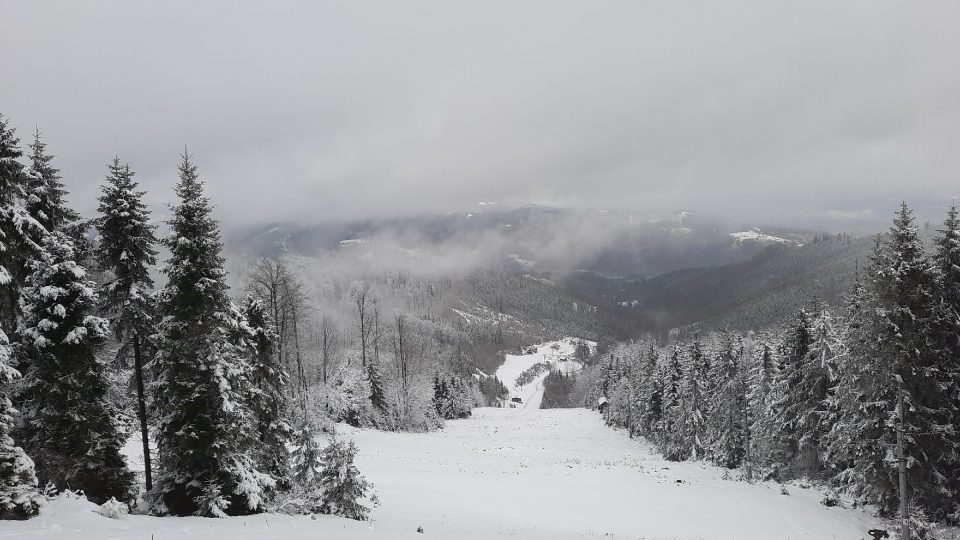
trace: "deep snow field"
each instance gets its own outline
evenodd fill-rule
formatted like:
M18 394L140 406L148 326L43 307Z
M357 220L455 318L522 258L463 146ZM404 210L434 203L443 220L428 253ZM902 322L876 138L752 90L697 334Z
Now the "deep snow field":
M851 540L867 538L865 532L880 522L863 511L823 507L818 490L788 486L790 496L781 495L777 484L754 484L722 479L724 470L701 463L673 463L662 460L644 441L629 439L624 432L605 427L597 413L579 409L485 409L476 409L472 418L449 422L444 430L425 434L391 433L342 428L342 434L358 441L358 467L376 486L382 505L373 512L374 522L364 523L331 517L263 515L222 519L198 518L162 518L134 515L115 521L93 513L91 504L73 499L54 500L37 518L24 522L0 522L0 538L30 538L86 540L136 539L140 540L197 539L212 540L445 538L471 540L498 538L539 539L593 538L622 539Z
M724 478L726 471L703 463L675 463L664 461L645 441L629 439L625 433L607 428L597 413L581 409L539 410L546 371L522 387L514 384L521 372L542 361L568 373L583 367L572 359L577 341L569 338L537 345L532 354L508 355L496 375L522 403L503 409L476 409L470 419L449 421L442 431L424 434L379 432L339 426L340 434L359 443L357 466L375 485L382 505L373 511L373 522L365 523L327 516L260 515L225 519L156 517L132 515L116 521L99 515L91 503L67 496L51 502L39 517L25 522L0 522L0 539L143 540L192 539L215 540L444 538L470 540L501 538L531 539L730 540L851 540L867 538L866 531L881 523L863 511L824 507L819 502L822 492L788 485L789 495L781 495L779 485L767 483L749 484ZM142 452L135 436L125 448L131 468L142 470Z

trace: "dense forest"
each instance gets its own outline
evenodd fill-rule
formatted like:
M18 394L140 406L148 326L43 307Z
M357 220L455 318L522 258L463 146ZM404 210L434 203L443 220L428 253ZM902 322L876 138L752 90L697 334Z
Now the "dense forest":
M62 490L79 490L95 503L140 503L143 511L158 515L223 516L264 512L331 513L364 520L376 500L371 487L351 463L357 448L332 436L326 449L316 446L315 435L333 433L336 422L392 430L429 430L441 427L444 420L469 415L472 407L502 399L503 389L476 380L470 354L487 341L504 344L504 327L495 320L482 332L446 324L432 311L442 305L443 287L397 273L349 282L342 302L326 312L315 309L315 298L294 271L296 262L272 257L254 260L231 288L217 220L193 156L184 150L177 170L176 201L160 235L130 166L115 158L107 167L96 218L85 220L69 207L63 181L38 130L25 155L8 120L0 120L0 381L0 518L22 518L36 515L47 498ZM133 435L142 441L145 471L142 479L130 471L121 449ZM153 281L158 274L166 283L158 288Z
M934 239L932 251L926 249L909 207L902 205L889 232L875 239L867 263L857 271L839 308L813 296L779 327L743 332L718 330L665 342L643 339L621 344L588 373L594 386L585 403L593 408L604 397L604 417L609 424L650 439L669 460L706 460L737 471L744 480L809 478L830 484L839 494L824 504L840 504L839 495L850 496L856 504L875 504L884 515L895 515L901 503L901 471L909 489L909 504L918 524L930 519L956 523L960 518L960 377L960 216L953 206Z

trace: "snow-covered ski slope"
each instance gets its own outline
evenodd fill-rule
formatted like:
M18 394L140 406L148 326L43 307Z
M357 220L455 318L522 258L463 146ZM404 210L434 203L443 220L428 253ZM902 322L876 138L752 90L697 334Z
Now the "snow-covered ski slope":
M514 355L506 355L504 363L498 368L495 375L508 389L510 393L510 398L521 398L521 403L510 403L518 408L531 409L539 409L544 393L543 382L549 371L544 371L526 385L516 385L517 378L526 370L539 363L544 362L550 363L552 369L558 369L564 372L575 372L582 367L580 363L573 359L579 340L574 338L565 338L560 340L548 342L535 346L536 352L530 354ZM596 342L584 341L592 349L596 346Z
M0 539L147 540L195 539L210 540L417 539L441 538L467 540L506 538L530 540L592 539L653 540L853 540L867 538L865 531L881 523L863 511L826 507L820 504L821 492L788 485L790 495L781 495L777 484L754 484L722 479L724 470L700 463L664 462L646 443L604 426L597 413L579 409L478 409L470 419L449 422L444 430L428 434L390 433L343 428L340 435L355 439L359 445L358 467L376 485L382 504L373 514L372 524L330 517L263 515L221 519L131 516L115 521L93 513L88 503L70 500L54 502L38 518L23 522L0 522Z

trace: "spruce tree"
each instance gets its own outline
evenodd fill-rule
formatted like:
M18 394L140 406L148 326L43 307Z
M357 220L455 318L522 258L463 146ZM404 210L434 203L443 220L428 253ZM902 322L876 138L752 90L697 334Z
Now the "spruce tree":
M251 369L247 358L250 348L231 339L238 333L231 318L232 307L228 298L218 226L194 164L185 151L179 169L180 180L175 190L180 202L172 208L171 233L163 242L171 254L164 269L168 282L160 294L163 319L159 329L158 352L154 359L156 373L155 406L159 424L156 433L160 471L150 496L150 509L157 514L221 516L255 513L264 510L264 492L275 484L269 475L257 470L252 454L257 445L253 415L247 402Z
M949 340L938 337L938 329L942 328L940 292L935 264L926 257L912 213L904 203L897 213L889 233L877 242L866 284L855 293L848 309L850 313L848 350L838 365L839 376L834 401L838 405L837 420L829 436L828 458L836 479L865 501L877 504L886 515L896 512L901 495L898 484L898 439L902 436L909 501L928 511L935 520L956 513L957 503L950 484L956 469L956 430L948 420L952 399L949 384L938 378L945 360L942 345Z
M118 415L107 398L108 379L105 365L96 358L96 349L104 341L108 328L107 320L92 315L98 302L93 282L87 280L85 270L74 261L73 243L62 233L48 234L44 241L41 260L33 262L22 300L23 315L19 331L28 364L22 395L24 445L37 463L41 483L52 482L60 489L82 489L90 500L101 503L112 497L128 501L132 496L133 478L120 451L125 441L118 425Z
M760 340L755 349L755 357L754 365L750 372L750 391L748 398L751 410L750 415L750 430L753 441L751 451L753 461L762 466L769 465L769 442L778 431L772 411L772 403L775 399L774 386L777 377L776 362L773 349L766 340Z
M937 418L934 424L953 427L953 435L947 435L940 459L947 464L952 464L954 473L947 479L947 488L953 503L953 510L943 509L951 521L960 523L960 427L960 383L960 214L955 203L949 210L943 226L936 239L936 250L933 263L938 271L938 292L933 325L935 336L933 342L937 352L938 359L930 369L930 373L938 389L939 403L930 403Z
M48 153L46 143L41 139L39 130L37 130L30 145L30 165L27 171L26 192L26 211L47 231L65 231L66 227L80 219L79 215L68 206L65 199L67 192L61 180L58 169L53 166L52 161L54 156Z
M7 120L0 114L0 328L5 328L9 339L16 339L15 331L20 312L19 305L20 293L28 273L30 261L38 258L41 249L37 239L42 239L46 232L42 225L33 218L24 206L27 195L26 188L28 177L20 160L22 153L14 128L10 127Z
M363 504L363 498L371 497L375 504L377 500L372 495L373 485L360 474L354 463L357 447L353 441L346 443L334 437L322 453L323 466L318 481L323 493L323 502L319 509L320 513L336 515L351 519L364 521L369 519L370 508Z
M877 503L888 512L896 506L897 484L889 462L895 443L895 436L888 423L891 419L890 395L884 396L877 390L890 389L890 381L894 380L893 366L882 342L878 339L885 331L879 303L873 283L877 274L877 266L884 258L879 240L875 247L866 285L857 277L847 301L846 316L846 342L844 350L837 360L837 383L829 405L838 410L837 418L826 437L826 461L835 483L863 502Z
M715 386L712 407L711 459L718 465L733 469L741 464L745 453L745 428L743 416L746 395L742 380L743 343L739 336L735 339L725 333L721 338L720 347L712 369Z
M640 399L642 403L639 421L640 431L646 436L653 436L662 418L663 410L663 390L662 379L659 375L660 366L659 357L659 352L654 345L650 344L645 355L643 365L641 369L641 380Z
M772 413L779 428L770 442L770 455L773 472L781 477L792 468L799 450L799 440L802 435L797 425L800 420L786 411L796 408L798 396L794 391L802 384L804 361L810 349L812 338L810 317L805 309L800 309L793 324L787 328L787 333L781 346L780 362L777 368L778 376L774 389L775 399L772 404Z
M294 442L294 448L291 454L291 477L296 486L308 492L319 480L321 471L323 466L321 449L315 438L313 430L309 423L305 423L302 428L297 431Z
M369 363L366 368L366 374L369 384L371 393L370 400L375 410L382 415L386 415L388 411L388 404L386 396L381 367L378 361L374 361Z
M683 459L685 454L682 437L680 436L678 418L682 402L683 354L679 346L675 345L667 361L663 375L663 399L662 403L663 413L659 429L661 450L666 459L675 461Z
M256 430L259 434L258 463L261 470L271 475L280 488L286 488L288 484L289 454L287 446L291 439L293 431L288 420L288 396L283 389L289 379L286 373L279 364L274 348L278 338L269 321L262 302L248 295L243 307L243 316L246 322L254 350L252 356L252 378L254 390L251 395L252 410L256 420Z
M38 513L43 502L43 498L37 488L38 482L36 477L34 463L14 441L11 434L13 427L13 416L17 413L7 395L11 384L20 377L20 373L9 365L11 357L11 348L7 337L0 328L0 519L24 519L34 516Z
M904 202L898 212L885 244L888 263L880 269L876 283L881 304L886 308L883 312L884 325L887 330L881 338L890 344L895 378L888 383L896 388L900 404L895 400L891 403L894 417L892 423L902 429L904 436L910 498L927 510L935 520L956 510L950 490L950 478L956 471L957 442L950 416L945 410L956 405L949 394L949 385L939 377L945 357L937 345L938 339L931 339L939 325L937 314L937 279L933 264L926 255L911 211Z
M144 192L139 190L129 166L120 164L119 158L115 158L111 165L99 199L98 240L96 255L102 269L109 271L111 278L101 286L101 310L110 320L114 336L120 345L116 357L119 365L129 366L129 358L133 358L134 382L137 394L137 415L140 425L144 459L146 488L152 490L152 465L149 444L147 409L145 361L150 357L149 338L155 331L155 304L149 290L154 286L149 271L156 262L154 227L150 222L150 214L143 201ZM35 150L35 154L44 154L41 148ZM56 212L47 212L56 217Z
M703 348L699 335L695 335L688 354L683 376L682 388L683 398L679 419L679 427L689 457L696 460L704 457L707 443L705 430L708 413L707 403L708 397L705 392L704 385L707 380L707 365Z

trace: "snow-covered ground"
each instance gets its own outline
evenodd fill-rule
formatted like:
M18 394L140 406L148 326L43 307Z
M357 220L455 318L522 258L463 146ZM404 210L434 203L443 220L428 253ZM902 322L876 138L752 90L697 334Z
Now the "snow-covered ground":
M358 468L375 483L382 503L371 524L330 517L263 515L222 519L131 516L115 521L93 513L91 504L69 498L53 502L38 518L23 522L0 522L0 538L29 538L87 540L139 540L196 539L211 540L447 538L469 540L500 538L532 539L729 540L861 539L878 521L862 511L825 507L819 503L820 491L789 486L790 496L781 495L779 485L723 480L723 470L700 463L664 462L647 444L604 426L597 413L578 409L477 409L472 418L449 422L443 431L425 434L389 433L343 428L341 433L359 443Z
M530 354L516 355L506 355L504 363L498 368L495 375L508 389L510 393L510 398L520 398L523 402L515 404L518 408L539 409L544 392L543 383L548 371L542 373L525 385L517 385L516 382L521 373L539 363L546 362L551 364L551 369L558 369L564 372L575 372L582 367L580 363L573 359L578 341L576 338L565 338L560 340L548 342L535 346L536 352ZM591 349L596 346L596 342L584 341Z

